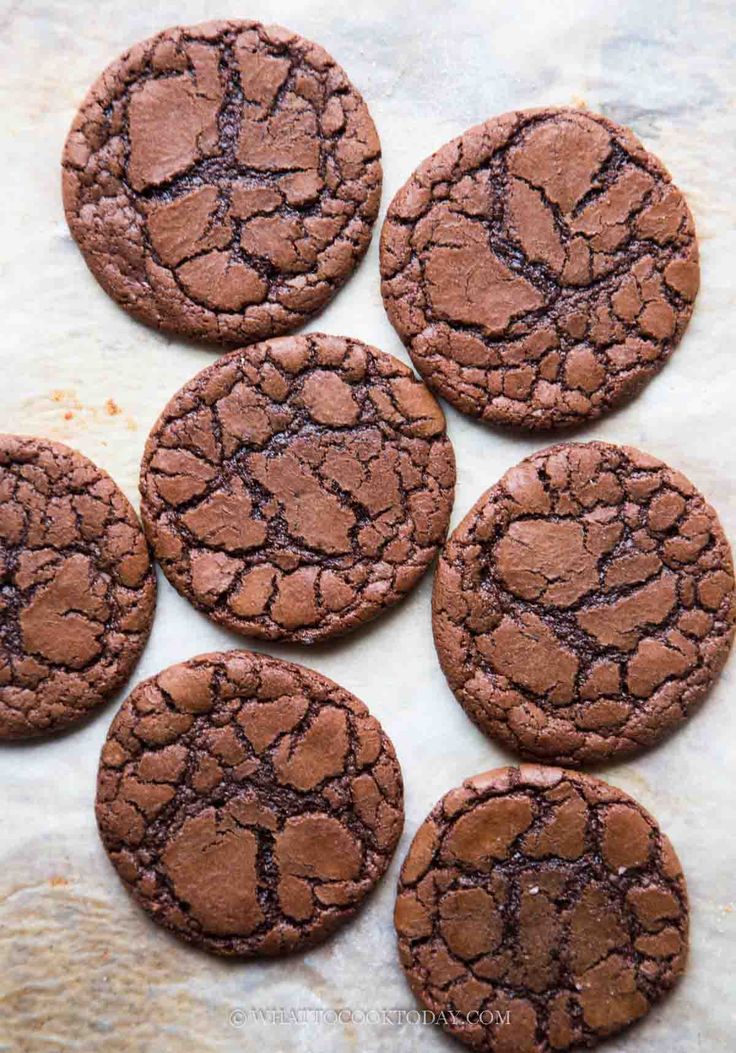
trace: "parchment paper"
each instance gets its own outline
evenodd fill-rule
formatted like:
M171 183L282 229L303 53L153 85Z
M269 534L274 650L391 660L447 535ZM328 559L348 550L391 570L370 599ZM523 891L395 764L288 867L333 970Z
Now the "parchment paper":
M692 0L511 2L289 0L217 5L190 0L140 4L94 0L5 0L1 9L2 239L0 423L4 430L47 435L77 447L109 471L137 505L137 470L147 432L172 391L213 359L211 351L161 336L129 319L94 283L66 229L59 193L59 158L69 122L90 81L124 48L168 25L225 16L279 22L326 46L366 97L383 142L385 176L383 209L420 159L471 125L511 108L549 104L587 105L629 125L670 168L695 213L703 257L702 289L693 321L674 359L633 404L574 435L632 443L679 467L715 503L730 538L736 538L736 363L733 350L735 234L734 7ZM406 831L390 872L357 920L319 950L267 964L224 962L188 949L153 925L127 898L98 841L92 810L98 754L119 699L106 706L86 726L55 740L0 748L0 1051L179 1051L435 1051L459 1048L436 1029L418 1024L230 1023L233 1009L410 1009L414 1004L396 957L391 915L398 865L418 824L438 797L469 775L512 760L472 727L445 684L431 643L429 576L401 607L360 633L318 650L272 646L270 651L320 669L366 701L394 741L406 776ZM736 1049L731 993L736 965L733 906L736 841L734 658L699 714L661 748L601 773L649 807L670 835L683 862L692 898L692 951L688 973L672 997L607 1049L687 1053ZM545 442L488 430L445 407L460 469L453 525L504 470ZM162 579L153 635L132 683L201 651L243 644L199 615ZM376 238L361 269L311 328L355 336L407 358L380 305Z

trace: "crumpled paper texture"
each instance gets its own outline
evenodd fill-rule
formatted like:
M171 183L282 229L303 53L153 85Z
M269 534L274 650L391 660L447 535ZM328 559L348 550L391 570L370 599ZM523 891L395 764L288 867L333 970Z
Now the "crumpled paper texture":
M665 371L630 406L574 433L576 439L598 438L637 445L684 471L716 506L728 535L736 538L736 490L733 483L736 444L733 263L736 252L736 118L732 100L734 12L727 3L655 0L614 4L483 0L342 3L337 0L265 0L247 8L185 0L129 6L102 0L5 0L0 15L3 240L0 249L2 313L2 428L45 435L77 447L109 471L137 504L137 471L147 432L174 389L212 360L212 351L165 337L133 322L97 287L69 235L61 209L59 160L68 125L91 80L125 47L167 25L237 15L278 22L320 42L336 57L366 97L383 143L385 180L382 211L419 160L474 123L511 108L552 104L586 105L630 126L668 166L693 209L702 248L702 288L691 327ZM320 949L283 961L241 963L218 960L184 947L153 925L127 898L98 841L92 809L98 754L117 704L114 700L85 725L63 737L0 748L3 811L0 838L0 1051L160 1053L195 1047L203 1053L266 1049L287 1053L459 1049L428 1025L232 1023L229 1015L238 1008L411 1009L414 1004L396 957L391 916L398 865L415 830L438 797L469 775L514 760L473 728L444 682L431 641L429 576L400 607L353 637L312 650L275 645L267 650L317 668L364 699L389 732L402 763L407 787L407 825L394 865L360 916ZM736 723L734 659L700 712L677 735L649 754L599 772L651 809L681 856L692 897L692 953L686 979L633 1031L610 1041L607 1050L724 1051L733 1047L732 979L736 966L734 894L736 785L732 767ZM453 525L503 471L546 441L485 428L446 409L459 473ZM197 653L243 642L209 623L162 581L156 622L133 682ZM311 329L352 335L408 359L380 304L376 235L365 263Z

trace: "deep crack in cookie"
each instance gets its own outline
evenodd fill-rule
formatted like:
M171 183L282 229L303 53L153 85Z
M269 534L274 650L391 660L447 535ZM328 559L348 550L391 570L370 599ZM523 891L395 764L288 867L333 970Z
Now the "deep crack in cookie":
M391 202L381 236L382 293L388 315L428 384L457 408L488 423L544 428L574 424L597 416L633 395L668 359L690 319L699 281L698 250L691 213L663 165L643 148L631 132L598 115L569 109L543 109L509 113L472 128L423 162Z
M317 334L279 339L229 354L197 375L168 403L147 441L141 472L142 519L154 552L173 586L216 622L245 635L310 643L345 633L399 601L420 578L444 540L451 510L455 476L453 454L439 405L410 369L389 355L354 340Z
M474 721L486 732L523 755L569 765L601 761L651 746L690 715L722 668L733 640L735 612L732 554L716 514L687 479L658 460L632 448L595 442L552 446L522 461L479 499L449 539L438 564L433 599L433 626L438 656L453 692Z
M128 500L108 475L81 454L61 444L40 438L2 435L0 445L0 739L22 738L55 731L74 723L115 693L128 679L147 640L155 609L155 577L141 526Z
M138 903L159 923L181 938L214 953L226 955L274 955L308 947L324 939L353 914L384 873L393 855L403 825L403 792L400 768L392 746L378 722L354 696L314 671L263 655L235 651L204 655L171 667L137 686L114 719L101 755L96 810L102 840L118 873Z
M365 103L341 69L322 48L280 27L230 20L167 30L123 53L92 86L72 125L63 154L63 192L67 221L90 269L108 294L141 321L178 334L232 345L246 343L292 331L321 310L350 275L367 249L379 205L381 184L380 143Z
M673 986L685 967L688 943L688 900L684 876L672 846L650 814L624 792L588 775L526 764L520 768L502 768L471 778L441 799L416 834L401 871L395 913L401 961L415 996L432 1012L445 1015L445 1030L476 1050L492 1053L542 1053L594 1045L640 1018Z

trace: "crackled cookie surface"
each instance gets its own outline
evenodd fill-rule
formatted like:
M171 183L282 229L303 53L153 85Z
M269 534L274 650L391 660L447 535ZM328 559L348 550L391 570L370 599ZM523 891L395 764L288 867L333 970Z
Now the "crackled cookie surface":
M171 667L136 687L112 723L101 757L96 808L100 833L111 860L136 900L155 920L185 940L224 955L275 955L317 943L350 917L386 870L403 827L403 793L400 769L392 746L379 724L353 695L311 670L262 655L234 651L204 655Z
M81 454L57 442L23 436L1 435L0 446L0 739L22 738L57 730L72 724L119 689L131 673L148 637L155 606L155 578L142 529L132 507L110 477Z
M445 1014L446 1030L475 1049L498 1053L541 1053L593 1045L643 1016L677 980L685 965L688 940L688 905L685 881L676 854L652 817L628 795L598 779L561 769L525 765L520 768L501 768L467 780L438 803L417 833L401 870L395 914L401 961L415 995L432 1012Z
M603 760L650 746L685 719L699 702L725 662L734 632L734 583L731 551L715 512L681 474L633 448L594 442L585 444L562 444L545 449L514 467L477 502L447 542L438 566L433 601L433 626L440 662L457 699L480 727L521 754L572 765Z
M388 315L428 384L460 410L492 423L538 428L568 425L596 416L635 393L666 361L688 324L699 283L698 247L687 203L660 162L645 150L631 132L598 115L564 108L511 112L473 128L424 161L390 204L381 239L382 292Z
M381 196L380 143L366 106L341 69L322 48L282 28L234 20L168 30L126 51L95 82L72 124L63 155L64 204L69 226L92 272L108 294L143 322L180 334L225 343L245 343L290 331L321 310L354 269L367 247Z
M142 517L155 554L173 585L216 622L246 635L311 642L344 633L396 603L420 578L445 537L454 489L454 458L439 405L410 369L391 356L351 339L314 334L271 341L228 355L192 379L168 404L148 439L141 472Z

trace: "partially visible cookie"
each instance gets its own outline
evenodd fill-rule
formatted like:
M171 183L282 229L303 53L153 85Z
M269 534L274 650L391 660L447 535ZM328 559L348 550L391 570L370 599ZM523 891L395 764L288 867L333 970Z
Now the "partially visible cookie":
M379 204L381 185L380 144L368 108L339 65L322 48L285 29L249 21L222 21L166 30L124 52L93 84L72 124L63 153L63 195L67 221L91 271L108 294L140 321L179 334L234 346L292 331L321 310L351 274L368 247Z
M662 164L626 129L599 115L578 110L551 108L507 113L472 128L425 160L391 202L381 236L382 293L388 315L428 384L460 410L490 423L547 429L594 418L633 395L668 359L690 319L699 281L698 247L689 207Z
M479 499L449 539L439 562L433 597L433 626L438 656L453 692L474 721L486 732L523 755L572 766L620 757L655 743L691 715L724 664L733 640L735 611L732 555L717 515L687 479L658 460L629 447L595 442L552 446L519 463Z
M148 438L141 470L142 517L151 545L169 580L181 593L216 622L245 635L310 643L345 633L391 607L419 580L445 538L452 504L455 476L453 452L439 405L410 369L389 355L352 339L313 334L267 342L230 354L198 374L170 400Z
M40 438L1 435L0 446L0 739L22 738L59 730L77 721L116 692L127 681L147 641L155 609L155 578L143 532L131 505L108 474L79 453L59 443Z
M112 723L100 760L96 811L102 840L118 873L141 907L176 936L214 953L226 955L273 955L307 947L324 939L354 913L388 867L403 826L403 792L400 768L389 739L361 702L319 673L263 655L237 651L204 655L168 668L135 688Z
M443 797L417 832L401 870L395 913L401 961L415 996L435 1015L443 1014L444 1029L474 1049L491 1053L544 1053L594 1045L643 1016L673 986L685 967L688 944L688 900L684 876L673 848L650 814L623 792L589 775L528 765L494 770L470 779Z

